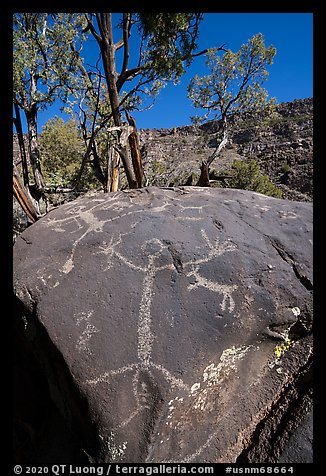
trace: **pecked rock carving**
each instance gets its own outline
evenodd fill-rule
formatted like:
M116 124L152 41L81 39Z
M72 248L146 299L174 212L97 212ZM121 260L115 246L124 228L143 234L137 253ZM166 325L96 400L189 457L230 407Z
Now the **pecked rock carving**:
M15 294L17 305L15 320L17 334L37 361L49 385L51 399L74 438L74 459L85 458L91 462L231 462L257 453L259 442L257 432L265 437L260 439L268 449L263 461L276 461L286 435L284 420L310 390L309 386L301 387L302 375L310 369L312 357L312 208L310 203L288 202L241 190L195 188L159 189L154 187L76 200L58 208L29 228L18 238L14 248ZM267 422L273 421L276 428L282 418L277 447L269 445ZM289 393L289 382L299 390ZM47 347L51 348L51 360L47 355Z

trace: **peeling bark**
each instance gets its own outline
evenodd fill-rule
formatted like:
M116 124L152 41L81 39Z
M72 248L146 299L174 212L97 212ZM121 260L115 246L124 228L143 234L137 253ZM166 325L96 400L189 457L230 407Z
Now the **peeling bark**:
M134 132L129 135L129 144L131 152L132 161L133 167L135 174L138 188L142 187L143 178L143 174L140 149L136 124L135 120L127 114L127 119L130 125L134 128Z

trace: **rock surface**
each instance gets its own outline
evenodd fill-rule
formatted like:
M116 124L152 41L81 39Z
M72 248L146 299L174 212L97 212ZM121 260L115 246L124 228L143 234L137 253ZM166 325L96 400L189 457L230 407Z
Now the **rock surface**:
M36 362L43 377L44 394L61 418L51 417L56 439L67 442L64 457L49 444L38 457L39 461L60 460L102 462L233 462L237 461L276 462L287 438L286 424L311 388L312 336L312 204L275 199L249 191L192 187L163 189L149 188L79 199L56 208L21 234L14 245L15 317L16 337L30 361ZM20 415L17 439L23 430L35 444L44 437L40 423L36 429L31 413L19 400ZM29 451L19 447L16 453L27 460ZM23 355L17 364L17 373L24 360Z
M285 449L281 455L278 462L281 463L313 463L313 454L312 450L313 440L313 414L312 410L306 414L306 415L296 431L291 435Z

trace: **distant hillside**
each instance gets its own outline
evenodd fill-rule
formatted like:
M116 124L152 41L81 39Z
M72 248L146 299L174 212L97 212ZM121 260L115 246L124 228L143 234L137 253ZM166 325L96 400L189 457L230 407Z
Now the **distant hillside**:
M313 193L313 98L278 104L276 117L270 120L264 127L256 126L255 116L249 115L243 116L241 126L230 125L230 143L220 156L211 165L211 178L225 170L230 170L234 159L248 160L253 159L258 160L262 171L267 174L274 183L282 189L285 198L303 201L311 201ZM146 176L150 185L173 186L184 184L192 174L194 182L198 175L201 161L211 155L216 146L217 121L211 121L199 126L188 126L166 129L147 129L139 131L142 148L143 162Z
M230 125L230 142L217 159L211 164L211 175L212 180L223 171L230 170L234 159L248 160L253 159L258 160L262 171L282 190L285 198L302 201L312 201L313 191L313 98L308 98L278 105L276 117L272 119L263 127L257 125L257 118L251 115L242 116L240 125ZM197 179L201 161L209 157L215 149L217 143L216 132L218 128L218 121L210 121L200 126L189 125L181 127L165 129L141 129L139 134L145 174L149 185L166 186L174 186L183 185L192 178L194 184ZM19 149L16 135L15 134L13 147L15 164L19 161ZM223 182L217 182L215 186L223 186Z

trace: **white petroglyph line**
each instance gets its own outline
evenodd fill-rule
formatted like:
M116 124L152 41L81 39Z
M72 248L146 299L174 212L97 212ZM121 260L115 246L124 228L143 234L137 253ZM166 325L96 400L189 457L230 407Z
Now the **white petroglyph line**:
M158 267L154 264L156 259L159 257L164 248L167 248L160 240L156 239L146 241L142 247L145 251L148 245L158 245L158 250L153 254L149 255L147 268L143 269L145 273L143 284L143 291L139 309L138 334L138 357L143 366L148 367L151 360L151 354L154 337L151 328L151 309L153 293L154 282L157 272L168 267L172 266L172 263Z
M110 201L109 203L107 202L102 208L101 206L101 210L105 210L105 211L113 209L113 210L118 212L127 208L127 209L133 206L131 203L124 202L119 199L115 199L115 201Z
M138 408L140 404L140 401L138 393L138 380L140 371L139 366L139 364L136 370L132 379L133 392L136 399L137 407Z
M67 274L71 272L74 267L74 256L77 245L88 233L88 230L86 230L81 237L80 237L73 243L70 255L63 266L61 271L65 274Z
M146 406L139 406L137 405L136 409L131 413L127 419L123 421L118 425L113 428L113 430L117 430L122 428L129 424L143 409L147 409L150 407Z
M184 462L187 463L191 462L203 452L206 448L210 446L211 442L218 436L219 432L220 431L216 431L208 437L207 441L201 446L192 454L188 456L183 459Z
M216 283L203 277L199 273L199 266L195 266L186 276L188 277L193 276L196 278L196 283L190 283L187 287L188 290L192 290L197 288L201 286L208 289L213 292L218 293L223 295L223 299L221 305L220 305L222 310L225 310L227 305L227 300L229 300L229 305L228 309L231 313L235 307L235 303L231 294L233 292L237 289L238 285L227 285Z
M86 324L86 327L82 333L79 337L76 344L76 347L78 351L83 351L89 354L93 354L89 348L88 343L91 338L93 334L94 334L100 331L92 324L91 325L90 319L93 314L94 311L89 311L88 313L82 312L79 315L76 320L76 325L77 323L78 327L83 320Z
M68 222L70 222L74 219L72 217L68 217L59 219L50 217L49 218L45 218L44 222L47 227L50 227L56 230L56 225ZM57 228L59 228L58 231L63 231L65 232L66 230L60 227Z
M128 259L118 252L114 250L114 252L115 256L119 259L130 268L134 270L142 272L146 272L146 267L144 270L144 267L137 265L130 261Z
M279 213L281 217L281 218L292 219L298 218L298 216L295 212L284 210L286 211L281 210Z
M140 371L144 370L155 380L150 370L154 369L160 372L170 385L171 389L180 389L189 392L191 397L195 397L200 388L200 384L188 385L181 379L177 378L161 364L157 364L152 361L152 353L155 336L152 327L152 318L151 314L153 301L155 280L159 272L167 269L174 270L173 260L169 253L166 255L170 257L168 263L159 265L159 261L168 246L156 237L144 242L141 247L142 253L147 255L147 264L139 265L120 252L118 248L122 241L122 237L130 234L130 228L129 231L116 237L112 236L109 243L104 242L99 247L98 253L104 253L107 257L108 267L113 266L112 259L117 259L130 269L143 274L142 295L139 306L137 333L137 362L115 369L110 370L97 377L86 380L86 384L94 386L100 383L110 383L113 378L128 372L132 372L132 390L135 397L135 409L116 428L122 428L129 424L143 409L150 408L148 402L148 392L144 382L141 389L139 386ZM236 250L236 246L228 240L222 243L217 239L211 242L205 230L201 228L201 233L206 251L199 258L183 263L184 268L190 267L187 277L194 276L197 280L195 284L188 284L189 290L202 286L213 292L224 295L221 305L223 311L227 306L230 312L234 310L235 304L231 294L238 286L220 284L202 277L199 273L199 266L227 252ZM73 261L76 248L88 233L102 231L104 224L113 222L132 215L144 213L143 209L128 211L108 220L99 221L92 212L96 207L101 206L102 210L111 208L116 211L116 205L121 205L121 201L103 207L102 202L88 210L78 207L79 218L88 225L85 231L73 244L71 253L63 268L64 273L70 272L74 265ZM77 325L85 321L86 327L76 344L80 350L88 351L88 343L94 333L99 331L89 322L93 312L81 314L77 320ZM224 358L222 354L220 365L215 368L209 366L204 370L208 376L204 381L205 385L212 384L214 371L217 378L223 367ZM165 203L159 206L150 208L147 213L160 213L173 203ZM202 211L202 207L191 207L181 206L182 210L196 210L199 215ZM186 220L202 220L202 217L192 217L186 216L180 218ZM210 437L202 447L201 451L211 442ZM130 206L121 206L120 210ZM232 365L232 358L228 365ZM62 220L67 221L70 217ZM59 221L55 223L56 227Z
M150 208L150 211L157 213L159 213L165 210L166 207L172 206L172 204L170 203L165 202L163 205Z
M201 233L204 240L208 246L209 249L214 250L214 246L210 241L206 232L204 229L201 229ZM217 244L218 246L218 241Z
M202 228L201 233L208 246L209 251L206 257L201 258L192 261L184 262L184 267L191 266L195 266L201 264L206 263L210 261L214 258L222 255L227 252L234 251L238 248L229 240L227 240L220 245L219 243L219 239L215 239L215 244L211 243L205 231Z
M89 323L90 319L94 312L93 310L92 310L87 313L83 311L79 314L76 320L76 323L79 327L79 324L83 321Z
M171 384L171 388L175 388L176 387L184 390L189 391L190 387L186 384L180 379L178 379L172 375L169 371L162 366L162 365L151 362L150 367L154 368L162 372L162 373L165 377L170 383Z
M143 285L143 292L139 310L138 333L138 357L143 366L148 366L151 358L151 354L154 337L151 330L151 308L153 292L153 285L156 273L156 269L152 267L155 257L150 255L149 260L148 271L144 278Z
M139 394L138 389L138 381L139 375L141 368L138 368L133 377L132 380L133 389L136 400L136 409L130 414L128 418L112 429L114 430L122 428L125 426L142 411L146 409L150 410L150 406L146 403L146 399L148 395L148 391L146 383L142 382L141 386L144 393ZM150 371L148 371L148 374L154 382L154 377ZM140 401L141 397L145 401Z
M134 369L138 369L139 365L138 363L134 363L126 366L124 366L118 369L114 369L110 371L108 371L98 377L94 379L86 379L85 383L92 386L105 382L105 383L109 383L112 378L116 375L119 375L124 373L128 371L134 371Z
M238 347L233 346L223 351L218 364L211 363L204 369L202 379L202 384L196 383L191 387L190 398L196 398L192 407L198 411L205 409L210 389L214 392L214 387L218 384L223 383L225 377L229 375L231 371L236 372L237 370L236 362L242 360L250 350L256 350L258 346L252 345L243 345ZM212 442L219 434L220 430L217 430L211 434L203 444L193 453L184 457L179 461L172 461L175 463L188 463L193 461L200 456L203 451L209 447ZM221 415L218 422L220 423L229 418L229 411ZM175 406L178 403L175 398L173 402ZM165 461L162 463L170 463L170 461Z
M179 221L200 221L205 219L205 217L183 217L181 216L176 219Z
M74 257L77 245L80 243L85 236L93 231L98 232L103 231L103 227L106 221L99 221L91 211L96 207L96 205L89 210L84 211L80 210L79 214L81 219L88 224L88 228L86 230L78 239L74 241L70 255L63 266L61 271L66 274L72 271L74 267Z
M91 324L87 324L86 328L83 332L79 338L77 342L76 347L79 351L84 351L88 353L92 353L91 352L88 346L88 342L91 338L93 334L99 332L99 331L95 326Z
M178 204L179 207L183 210L198 210L200 214L202 212L203 206L185 206Z

